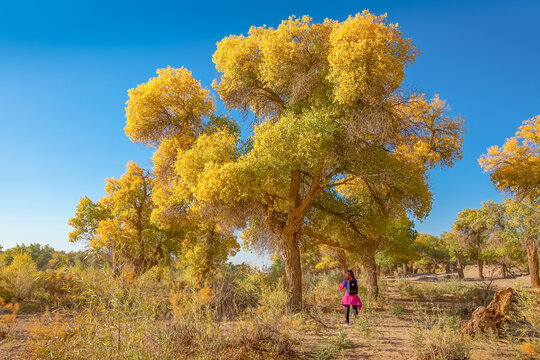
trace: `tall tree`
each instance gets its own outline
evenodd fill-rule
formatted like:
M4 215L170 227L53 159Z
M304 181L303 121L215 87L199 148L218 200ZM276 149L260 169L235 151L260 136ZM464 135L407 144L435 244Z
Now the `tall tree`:
M285 20L276 28L252 27L246 36L230 36L219 42L213 58L220 77L212 84L228 108L252 113L256 121L252 134L244 145L234 131L224 126L207 133L203 122L213 117L213 98L183 69L171 69L130 92L126 131L131 138L157 147L154 157L158 214L175 214L184 209L210 214L218 221L227 220L241 227L256 225L273 235L271 241L283 254L291 307L300 308L302 295L300 248L303 227L318 197L342 185L356 181L377 183L385 163L414 165L419 153L425 163L451 161L459 151L461 143L462 120L448 117L438 98L429 103L422 94L405 95L400 87L407 67L419 53L409 39L404 38L396 24L387 23L386 16L375 16L365 11L342 22L328 20L314 24L309 17ZM151 129L134 133L131 128ZM150 101L145 101L147 92L153 94ZM167 78L177 84L169 87ZM439 127L445 121L447 126Z
M527 211L531 218L526 223L534 224L540 212L540 115L523 122L514 137L507 139L503 147L493 146L479 158L479 163L484 170L489 173L492 181L499 190L511 193L520 201L525 202L531 211ZM527 250L531 280L531 286L540 287L538 248L539 247L538 236L529 236L524 239L524 245ZM535 234L537 230L533 228L531 233Z

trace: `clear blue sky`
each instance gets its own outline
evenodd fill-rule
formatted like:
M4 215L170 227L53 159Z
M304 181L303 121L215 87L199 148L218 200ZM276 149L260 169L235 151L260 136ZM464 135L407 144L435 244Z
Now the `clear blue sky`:
M290 15L310 15L318 22L326 17L341 20L366 8L377 14L386 13L421 50L423 54L407 73L406 84L448 100L454 115L461 114L467 121L467 133L464 144L464 159L452 169L432 172L431 182L435 197L430 217L416 227L421 231L438 234L449 229L459 211L466 207L477 207L484 200L501 198L476 162L488 146L501 143L514 132L522 121L540 113L540 1L464 1L284 1L258 2L254 1L126 2L76 1L0 1L0 7L0 244L5 248L20 243L40 242L61 249L75 249L67 240L67 222L81 196L87 195L96 200L104 194L104 178L121 175L128 159L148 166L151 150L131 143L124 134L124 108L128 89L148 80L157 68L186 66L207 88L216 74L211 58L217 41L227 35L245 33L251 25L275 26Z

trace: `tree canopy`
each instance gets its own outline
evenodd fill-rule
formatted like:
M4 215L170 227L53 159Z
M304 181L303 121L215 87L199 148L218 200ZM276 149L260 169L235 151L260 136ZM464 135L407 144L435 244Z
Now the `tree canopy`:
M431 201L426 171L435 166L451 166L461 155L463 120L459 117L450 117L445 103L436 96L431 100L418 93L408 94L402 86L405 70L420 53L410 40L404 37L397 25L388 22L385 15L377 16L365 11L341 22L328 19L316 24L307 16L285 20L277 27L252 27L246 35L232 35L218 42L213 58L219 75L212 85L227 108L253 114L255 121L252 135L243 141L233 123L215 112L214 99L186 69L158 69L158 76L130 91L126 109L126 133L134 141L157 147L153 157L155 178L153 221L162 226L172 226L185 216L209 219L217 224L220 231L256 226L283 255L292 307L301 306L300 248L304 226L323 198L362 204L370 202L385 216L412 214L422 219L429 212Z

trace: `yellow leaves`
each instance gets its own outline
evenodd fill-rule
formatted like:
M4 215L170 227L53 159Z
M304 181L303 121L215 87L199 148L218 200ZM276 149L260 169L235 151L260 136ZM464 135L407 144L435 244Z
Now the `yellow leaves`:
M118 219L107 219L99 222L97 233L97 236L91 239L89 243L90 248L94 250L106 249L110 249L116 251L121 247L123 242L130 239L128 233L122 229L122 222Z
M490 173L491 179L498 188L503 191L511 191L521 197L524 196L531 197L531 200L537 198L540 194L540 116L537 116L523 122L516 133L514 137L507 139L503 147L493 146L488 149L487 153L482 155L478 160L480 165L484 171Z
M210 134L204 134L200 136L194 144L193 148L180 154L175 165L175 194L180 200L189 201L192 195L197 201L211 201L216 200L220 197L221 189L227 185L223 180L225 173L222 167L229 162L234 161L237 156L237 136L226 130L220 130Z
M212 84L228 107L241 110L251 109L258 117L277 117L290 105L302 102L303 106L310 104L326 105L334 101L341 105L356 106L359 101L372 105L377 104L400 87L404 76L404 68L412 62L419 53L410 40L403 37L396 24L386 24L386 15L376 16L366 11L342 22L327 19L322 23L312 23L310 16L285 20L276 28L252 27L246 36L230 36L219 42L213 60L221 77Z
M0 297L0 310L3 314L0 318L0 325L4 324L8 326L9 327L13 326L14 323L19 309L19 304L17 303L12 303L4 304L4 300Z
M352 106L360 102L372 105L381 103L382 99L398 89L401 85L404 75L404 68L414 61L419 52L409 39L403 37L396 24L386 24L386 15L376 16L365 10L360 14L349 18L343 22L335 24L330 37L331 50L328 59L331 68L329 78L335 86L334 91L335 100L340 104Z
M461 116L450 117L448 113L449 109L445 101L440 99L437 94L428 102L423 94L413 94L407 101L398 105L398 112L402 118L405 126L404 136L397 138L396 153L400 154L422 166L430 168L440 165L447 167L451 167L457 159L461 159L463 138L465 131L464 120Z
M175 69L168 66L166 69L157 69L158 76L150 79L148 82L128 91L129 99L126 104L126 123L125 132L132 141L154 146L158 145L165 137L177 137L182 140L184 148L190 145L201 124L201 118L212 114L215 109L209 90L202 88L199 82L193 78L191 72L184 68Z

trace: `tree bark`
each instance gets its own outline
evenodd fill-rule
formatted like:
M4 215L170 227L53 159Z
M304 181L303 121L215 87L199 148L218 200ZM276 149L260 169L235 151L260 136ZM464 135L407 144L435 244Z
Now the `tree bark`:
M461 257L459 253L455 250L454 249L454 253L456 260L456 266L459 278L462 279L464 279L463 265Z
M403 274L405 277L408 273L408 267L406 263L404 263L402 264L403 270Z
M377 266L375 260L375 253L373 252L369 254L366 260L364 267L366 274L366 283L369 296L373 298L377 298L379 294L378 283L378 279Z
M500 336L502 324L506 321L513 295L513 288L509 288L505 290L498 292L494 295L494 298L487 307L481 306L476 309L472 314L471 320L465 323L462 327L461 332L464 334L472 335L487 331L492 331Z
M536 243L534 239L526 239L526 247L528 259L530 277L531 287L540 287L540 277L539 272L538 255L538 251Z
M289 308L294 312L302 310L302 277L300 256L300 252L296 236L296 234L289 234L284 233L281 238L282 246L282 250L284 258L285 266L286 283L290 294L289 301Z
M507 277L506 265L505 264L501 264L501 275L503 279Z
M478 260L477 262L478 266L478 272L479 278L480 280L484 280L483 269L483 260L479 259Z
M340 269L343 273L344 274L346 273L348 269L347 266L346 255L344 251L340 249L338 249L337 252L337 258L339 263Z

